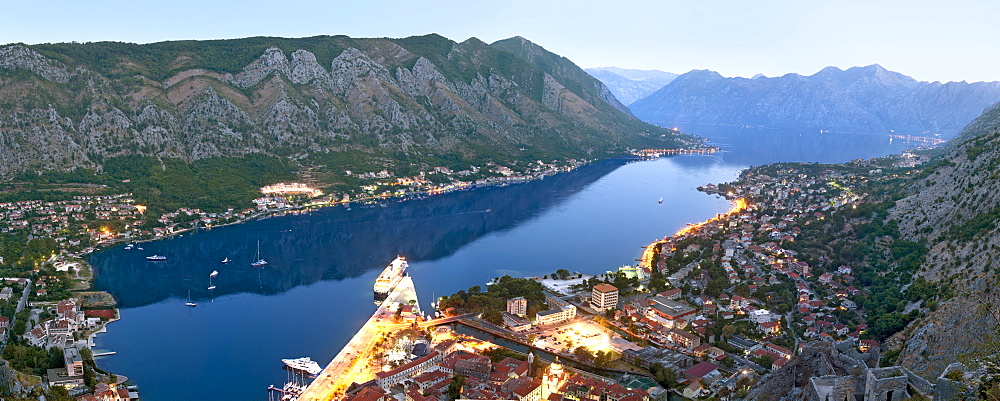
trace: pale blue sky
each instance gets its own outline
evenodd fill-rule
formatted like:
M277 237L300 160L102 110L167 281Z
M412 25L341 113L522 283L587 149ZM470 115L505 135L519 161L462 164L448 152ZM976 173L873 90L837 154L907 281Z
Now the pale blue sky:
M108 40L143 43L167 40L233 38L252 36L302 37L324 34L360 37L402 37L435 32L458 41L474 36L488 42L520 35L585 67L610 66L683 72L693 69L713 69L727 76L780 75L790 72L811 74L828 65L846 67L876 63L924 81L1000 81L1000 1L870 1L759 0L563 1L519 0L495 2L430 0L426 1L229 1L124 1L36 0L32 1L0 1L0 43L22 42L29 43Z

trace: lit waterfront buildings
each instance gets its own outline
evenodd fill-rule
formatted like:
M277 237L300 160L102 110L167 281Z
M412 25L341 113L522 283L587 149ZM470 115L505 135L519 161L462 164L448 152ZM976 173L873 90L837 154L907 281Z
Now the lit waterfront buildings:
M266 195L304 195L313 197L322 196L323 192L317 189L312 188L303 183L279 183L270 185L260 188L261 192Z

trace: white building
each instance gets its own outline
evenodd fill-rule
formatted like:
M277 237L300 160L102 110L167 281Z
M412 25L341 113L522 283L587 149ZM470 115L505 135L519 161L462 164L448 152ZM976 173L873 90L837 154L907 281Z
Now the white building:
M507 312L514 315L521 316L525 316L527 309L527 302L525 298L521 297L516 297L507 300Z
M554 309L542 312L538 312L536 315L536 323L539 325L548 325L562 322L573 319L576 315L576 307L572 305L567 305L558 309Z
M762 323L769 322L773 320L773 316L769 310L763 309L756 309L749 312L749 318L752 322L757 324Z
M617 288L609 284L603 283L594 286L590 303L595 310L602 311L613 309L617 307L619 291Z
M376 373L376 384L383 389L387 389L405 380L413 378L439 363L442 357L438 351L433 351L427 355L388 371Z

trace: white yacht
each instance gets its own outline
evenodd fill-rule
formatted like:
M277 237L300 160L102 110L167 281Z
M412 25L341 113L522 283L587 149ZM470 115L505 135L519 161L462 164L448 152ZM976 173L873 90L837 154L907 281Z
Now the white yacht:
M317 375L323 370L316 361L312 361L310 357L301 357L303 358L291 359L282 359L282 362L291 370L305 372L311 375Z

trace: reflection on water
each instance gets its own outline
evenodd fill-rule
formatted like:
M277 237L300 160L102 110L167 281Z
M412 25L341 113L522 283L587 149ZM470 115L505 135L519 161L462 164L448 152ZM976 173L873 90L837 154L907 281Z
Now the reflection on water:
M410 258L410 270L422 301L428 304L432 295L446 295L501 275L540 276L560 268L597 274L635 260L643 246L692 222L704 220L729 208L728 201L694 191L701 184L732 181L743 167L777 161L844 161L859 157L873 157L904 149L906 145L883 143L879 137L810 137L803 133L775 135L743 132L704 132L692 128L687 131L708 136L724 150L712 156L679 156L631 164L621 160L606 161L527 184L447 194L425 199L370 207L332 208L234 225L144 244L145 251L110 249L91 256L96 269L95 285L114 294L122 307L122 318L97 338L98 348L119 352L100 361L102 368L127 375L141 385L144 400L208 399L219 400L264 399L267 384L280 384L285 377L279 359L307 356L326 363L335 355L373 311L372 285L380 270L398 254ZM250 268L259 240L262 256L271 263L263 269ZM188 289L198 301L196 309L183 306ZM146 262L143 257L154 254L168 255L166 262ZM218 289L208 292L209 274L214 270L221 272L213 281ZM228 256L230 264L219 263Z
M89 261L97 268L95 285L112 293L124 308L150 304L172 297L186 296L188 291L197 299L241 292L272 294L319 281L357 276L371 269L380 269L397 255L406 255L412 263L444 257L484 234L512 227L579 191L591 183L624 164L625 160L611 160L580 168L571 174L561 174L539 181L510 186L452 193L420 200L361 207L356 205L350 210L340 207L322 209L305 214L284 216L188 234L181 237L144 244L145 251L125 250L122 246L94 254ZM262 269L249 267L255 256L257 240L261 245L261 255L271 263ZM168 255L168 260L160 262L147 262L143 257L153 254ZM209 292L209 275L215 269L220 273L212 282L217 288ZM226 264L220 262L227 257L233 261Z

